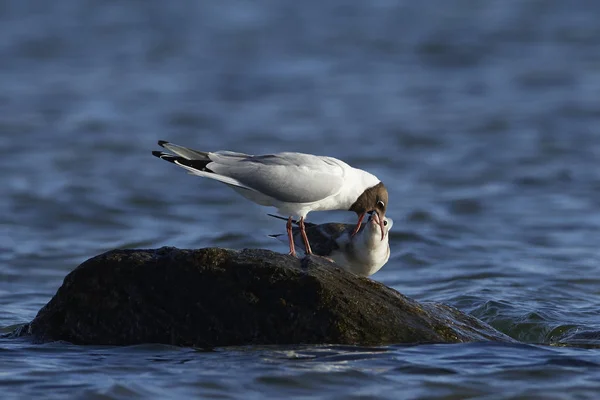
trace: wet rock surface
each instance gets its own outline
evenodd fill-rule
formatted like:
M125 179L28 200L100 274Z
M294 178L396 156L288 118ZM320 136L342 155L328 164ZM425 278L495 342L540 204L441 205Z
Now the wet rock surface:
M484 323L449 306L435 303L419 303L376 281L351 274L325 259L314 257L299 260L290 256L259 249L233 250L218 248L191 250L163 248L154 250L115 250L93 257L68 274L55 296L39 312L33 321L20 330L20 335L31 335L38 341L62 340L78 344L127 345L145 343L160 343L184 346L210 347L234 345L327 343L373 345L405 343L460 342L489 340L508 341L513 340Z

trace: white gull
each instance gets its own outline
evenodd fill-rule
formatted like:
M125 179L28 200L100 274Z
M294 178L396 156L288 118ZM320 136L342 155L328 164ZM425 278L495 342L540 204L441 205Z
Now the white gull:
M229 151L218 151L212 152L198 151L161 140L158 144L172 153L153 151L153 155L182 167L192 174L213 179L224 183L246 198L262 206L274 206L280 214L289 216L286 227L291 256L296 254L292 232L292 217L299 217L299 227L307 255L312 252L305 230L304 220L309 211L347 210L355 212L358 216L358 221L352 234L356 234L367 212L376 212L379 218L381 235L380 241L384 239L385 233L384 219L388 200L388 193L386 187L377 177L363 170L354 168L342 161L335 158L302 153L288 152L263 155L251 155Z

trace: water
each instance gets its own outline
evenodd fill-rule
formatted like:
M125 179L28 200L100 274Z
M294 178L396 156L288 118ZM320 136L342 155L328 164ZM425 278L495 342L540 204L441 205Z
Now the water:
M329 2L232 1L196 2L65 0L60 2L0 1L0 172L3 192L0 198L0 332L7 332L31 319L54 294L67 273L85 259L112 248L175 246L193 248L210 246L261 247L284 252L286 246L265 236L282 231L283 225L224 186L194 178L150 155L158 138L204 149L229 149L253 153L289 150L332 155L374 172L390 190L389 216L394 218L391 260L374 278L420 301L436 301L454 305L524 343L519 345L485 343L364 348L339 346L243 347L208 352L148 344L123 348L74 346L67 343L33 344L24 339L0 339L0 384L4 398L101 398L280 397L483 398L595 398L600 388L600 257L597 247L600 230L600 102L600 2L531 1ZM349 212L311 213L309 220L352 222Z

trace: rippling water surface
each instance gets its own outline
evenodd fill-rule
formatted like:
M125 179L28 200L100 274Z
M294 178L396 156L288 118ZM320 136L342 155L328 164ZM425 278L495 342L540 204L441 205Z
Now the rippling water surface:
M390 189L388 215L394 218L391 260L374 278L418 300L450 303L524 343L517 345L487 343L375 347L314 346L230 348L209 352L155 345L124 347L84 347L61 343L35 345L23 339L0 339L0 385L4 398L147 398L234 397L253 398L295 396L417 398L595 398L600 390L600 253L597 246L600 235L600 3L595 1L501 1L359 2L135 1L65 0L58 2L7 0L0 3L0 173L0 333L30 321L56 291L65 275L85 259L112 248L153 247L262 247L284 252L286 247L266 235L281 232L283 225L221 184L194 178L149 155L160 138L203 149L228 149L253 153L289 150L332 155L376 174ZM310 214L310 221L352 221L348 212Z

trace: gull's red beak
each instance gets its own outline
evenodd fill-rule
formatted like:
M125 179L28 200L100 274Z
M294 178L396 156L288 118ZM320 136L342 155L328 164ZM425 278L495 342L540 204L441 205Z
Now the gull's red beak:
M374 211L373 214L373 219L374 217L376 223L380 226L381 232L381 240L383 240L385 236L385 232L384 217L380 215L378 211Z
M361 225L366 213L364 212L360 214L359 215L359 216L357 224L353 232L352 233L352 238L360 229Z

